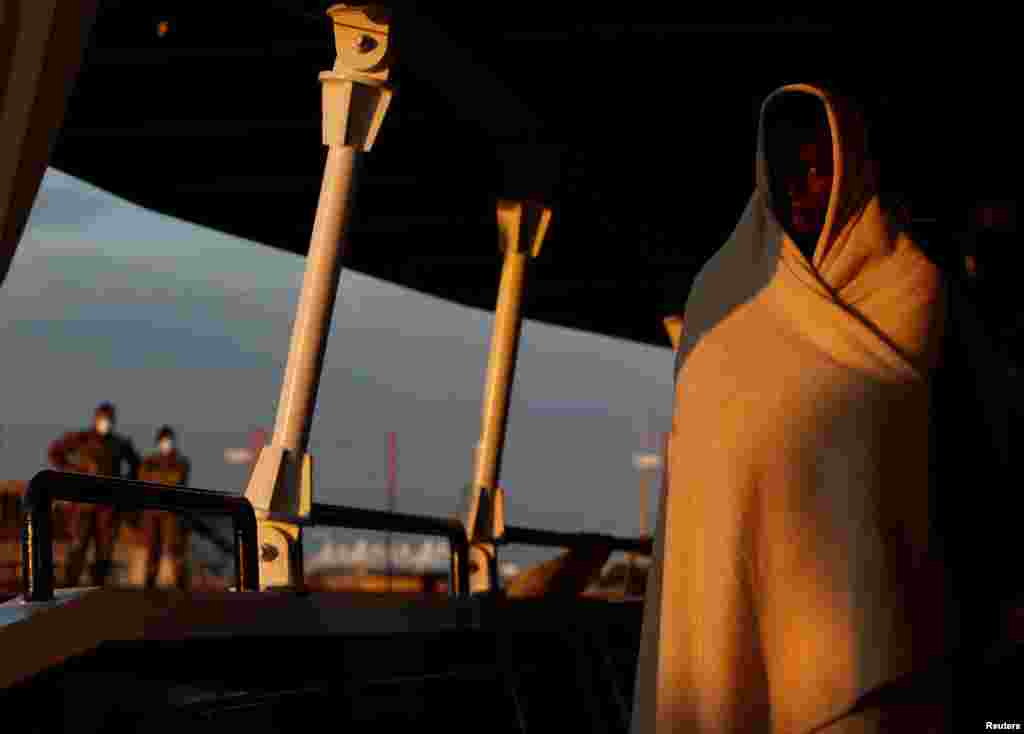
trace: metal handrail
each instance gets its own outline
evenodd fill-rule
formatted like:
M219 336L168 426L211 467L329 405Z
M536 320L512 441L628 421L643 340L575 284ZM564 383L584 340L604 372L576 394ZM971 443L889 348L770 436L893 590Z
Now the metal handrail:
M309 519L310 524L324 526L442 536L448 539L451 551L449 593L453 595L468 597L469 549L467 533L461 521L453 518L440 518L412 515L360 508L313 503Z
M536 529L513 526L506 526L503 534L499 540L500 544L517 544L575 549L584 547L601 546L608 547L613 551L627 552L651 556L653 544L651 538L625 538L595 533L574 533Z
M177 513L192 512L231 516L233 521L235 569L235 588L241 590L258 590L258 549L256 516L247 498L226 494L88 474L45 470L36 474L30 482L23 499L25 514L22 543L24 596L26 601L49 601L53 599L54 574L51 515L52 501L61 500L82 503L111 505L121 509L153 509Z
M232 516L234 527L235 587L244 590L258 590L258 547L255 512L245 497L218 492L183 488L96 475L45 470L33 477L23 499L25 518L23 529L24 593L26 601L47 601L53 599L53 571L51 507L54 500L110 505L125 509L152 509L189 514L193 512ZM442 536L448 539L451 551L449 590L452 595L468 597L469 547L467 531L459 519L412 515L345 506L314 503L307 522L312 525ZM612 550L649 555L653 552L650 538L623 538L597 533L574 533L507 526L498 543L573 548L604 546Z

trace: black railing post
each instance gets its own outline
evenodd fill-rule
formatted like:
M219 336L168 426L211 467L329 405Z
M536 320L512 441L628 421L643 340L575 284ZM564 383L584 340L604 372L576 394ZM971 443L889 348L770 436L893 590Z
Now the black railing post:
M452 594L467 598L469 597L469 548L468 537L464 527L460 520L452 518L453 534L451 544L451 557L452 563L451 568L452 580L450 584L450 590Z
M152 509L180 513L205 513L232 516L233 538L231 549L235 562L235 590L258 590L258 571L259 553L255 512L247 499L240 496L83 474L45 470L32 478L24 498L25 522L23 529L23 585L26 601L52 601L55 583L53 558L52 505L55 500L109 505L125 509ZM469 598L469 544L466 529L459 518L444 519L313 503L309 524L441 536L448 539L451 554L449 591L452 596ZM649 538L635 539L588 533L568 533L507 526L500 542L504 544L520 544L577 548L597 545L620 551L651 554L652 543Z
M255 515L250 506L251 518L251 529L246 527L250 522L246 517L233 516L233 546L235 565L235 589L240 590L251 590L255 591L259 589L258 566L258 547Z
M22 534L22 584L25 599L33 601L47 601L52 599L55 585L55 570L53 560L51 502L47 499L30 504L25 502L25 517Z

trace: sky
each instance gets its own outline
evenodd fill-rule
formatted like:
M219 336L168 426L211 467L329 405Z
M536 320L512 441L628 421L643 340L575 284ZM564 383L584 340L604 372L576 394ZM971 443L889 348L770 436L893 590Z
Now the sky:
M0 384L0 479L26 479L45 466L47 443L66 430L87 427L96 404L107 399L118 407L118 431L130 437L140 451L152 451L156 429L166 422L178 431L180 448L193 461L192 487L243 492L248 469L225 463L224 449L245 446L251 429L272 427L304 265L304 258L143 209L52 168L45 177L24 236L0 293L0 336L5 379ZM315 501L385 509L388 431L398 431L398 511L448 517L460 507L480 426L480 411L492 313L446 302L347 270L342 273L311 437L315 469ZM669 350L527 321L523 328L502 473L508 523L566 531L583 530L635 536L640 524L639 478L632 454L647 448L648 434L668 429L672 391L672 358ZM310 534L318 543L328 534Z

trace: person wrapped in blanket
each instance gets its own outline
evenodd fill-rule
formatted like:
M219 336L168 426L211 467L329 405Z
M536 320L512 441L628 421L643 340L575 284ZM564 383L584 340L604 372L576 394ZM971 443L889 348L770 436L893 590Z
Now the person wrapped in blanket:
M685 306L679 343L667 485L660 502L652 567L648 579L633 711L632 734L828 732L941 731L947 716L941 706L914 710L913 721L896 722L906 709L857 710L860 699L878 687L934 665L956 644L948 621L946 568L933 543L930 473L931 378L942 349L945 293L940 272L879 197L878 162L868 144L866 121L855 101L814 85L788 85L771 94L762 107L756 160L757 186L731 236L697 274Z

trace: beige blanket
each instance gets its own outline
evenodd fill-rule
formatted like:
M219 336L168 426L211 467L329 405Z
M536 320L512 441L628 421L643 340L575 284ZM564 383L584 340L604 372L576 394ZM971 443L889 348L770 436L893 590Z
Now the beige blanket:
M654 561L646 601L632 728L634 734L681 732L804 732L844 712L868 688L934 660L945 649L942 574L928 547L928 378L940 349L943 289L937 269L880 207L861 120L852 107L816 88L794 84L772 94L813 94L825 104L832 133L834 178L827 218L810 264L784 232L772 212L764 148L764 106L758 138L758 185L732 236L700 271L686 304L676 387L667 490L660 502ZM825 731L881 731L869 718L848 718Z

